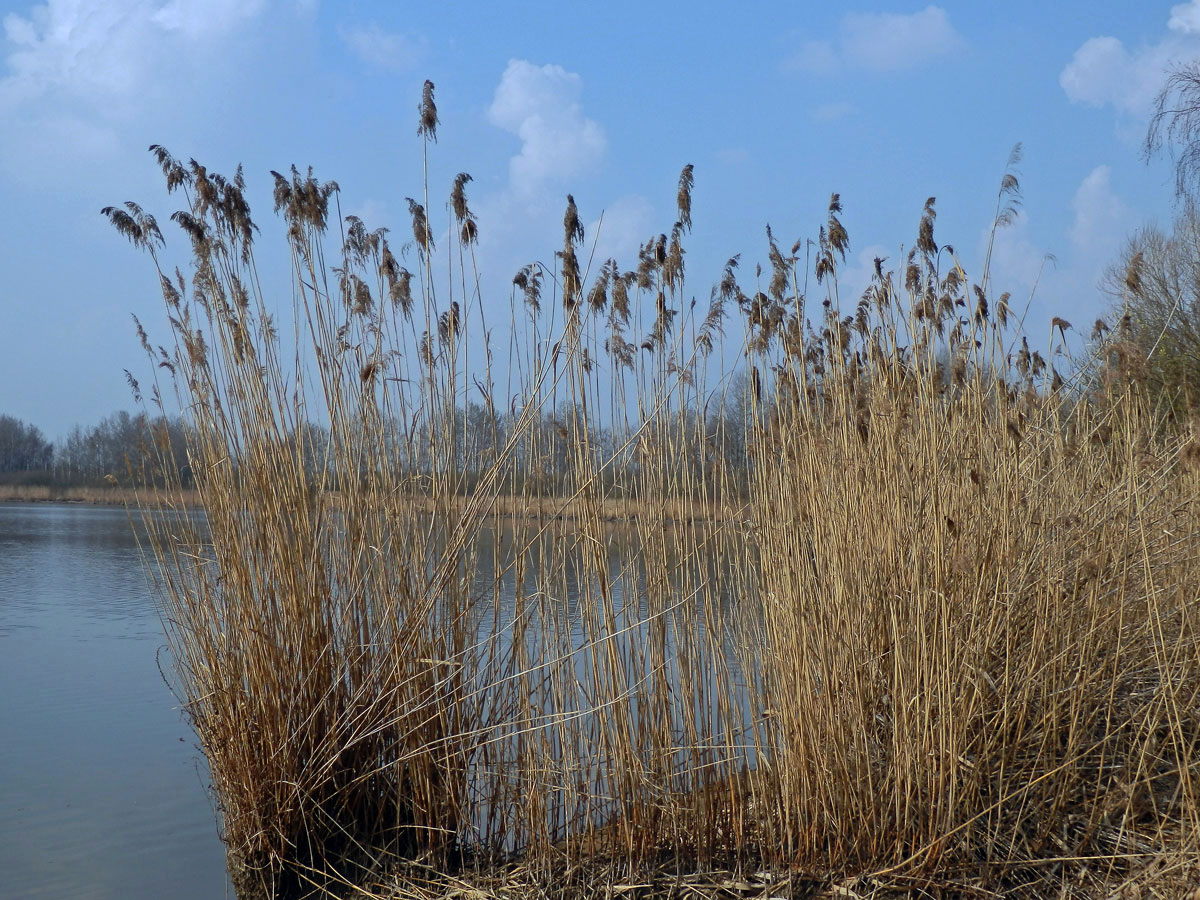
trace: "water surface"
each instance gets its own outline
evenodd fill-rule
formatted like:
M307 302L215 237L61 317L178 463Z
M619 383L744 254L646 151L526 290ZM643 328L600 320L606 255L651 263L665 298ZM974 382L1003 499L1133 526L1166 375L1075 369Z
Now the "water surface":
M204 900L232 896L225 873L224 854L207 789L207 772L193 736L158 668L169 668L161 628L134 535L125 510L77 505L0 505L0 896L7 898L104 898Z

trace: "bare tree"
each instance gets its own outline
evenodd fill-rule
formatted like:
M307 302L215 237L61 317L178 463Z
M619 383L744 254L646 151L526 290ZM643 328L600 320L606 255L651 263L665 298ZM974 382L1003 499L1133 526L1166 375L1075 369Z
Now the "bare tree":
M0 474L13 473L47 472L51 467L53 455L53 445L45 439L38 428L8 415L0 415Z
M1144 152L1147 159L1165 150L1169 152L1175 164L1176 195L1183 196L1200 183L1200 60L1174 66L1170 71L1166 81L1156 98L1144 145Z
M190 480L185 437L182 423L177 419L150 419L143 413L136 414L120 411L102 419L90 428L75 426L57 449L54 460L56 481L72 484L102 483L106 475L142 482L160 477L158 466L160 453L174 457L176 467L186 480Z
M1119 259L1108 268L1101 285L1112 301L1112 308L1122 340L1129 342L1135 351L1139 370L1153 387L1173 393L1182 391L1193 394L1200 388L1200 207L1189 199L1168 233L1155 226L1142 227L1130 237ZM1098 332L1109 323L1100 322Z

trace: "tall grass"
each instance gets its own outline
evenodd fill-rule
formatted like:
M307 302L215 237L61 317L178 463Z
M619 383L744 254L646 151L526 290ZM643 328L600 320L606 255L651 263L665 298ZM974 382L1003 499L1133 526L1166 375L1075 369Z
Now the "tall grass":
M310 891L418 894L682 890L681 885L776 895L828 886L846 895L888 889L1064 895L1185 883L1199 871L1198 446L1189 425L1166 421L1139 386L1120 325L1069 369L1059 352L1070 324L1056 319L1043 356L1020 330L1008 300L973 287L952 249L934 244L932 199L901 272L883 270L847 315L837 283L849 240L835 194L811 259L783 251L770 231L763 291L743 292L733 258L706 308L685 285L684 240L691 224L692 167L681 174L675 228L648 241L631 271L607 260L591 266L575 201L568 197L562 251L515 276L509 346L484 331L474 254L479 227L467 204L465 174L452 185L449 222L436 227L415 199L408 256L337 208L338 187L297 171L273 177L293 264L291 333L281 336L271 296L260 282L241 172L229 180L154 147L192 249L189 276L169 271L157 222L134 203L105 213L157 265L174 343L148 353L160 375L149 395L175 390L189 425L190 467L207 519L147 517L179 692L209 760L238 897L295 897ZM431 84L420 117L425 144L437 136ZM486 411L468 430L465 400Z

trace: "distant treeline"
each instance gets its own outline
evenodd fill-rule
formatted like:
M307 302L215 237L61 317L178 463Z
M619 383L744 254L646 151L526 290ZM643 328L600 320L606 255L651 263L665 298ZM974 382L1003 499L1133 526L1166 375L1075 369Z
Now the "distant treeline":
M59 485L97 485L111 482L145 484L154 481L160 469L161 451L173 455L181 472L188 474L184 429L180 420L166 417L154 418L122 411L110 415L91 427L77 426L57 445L49 441L38 427L9 415L0 415L0 484Z
M502 491L548 495L559 493L574 454L585 452L600 466L603 480L620 481L619 474L633 472L650 446L668 447L680 466L697 470L717 462L736 473L747 466L747 379L736 376L733 388L708 410L682 409L665 430L636 432L618 422L607 426L581 422L567 409L544 412L533 429L541 431L537 460L527 460L522 484L500 485ZM187 458L187 433L181 419L118 411L90 427L76 426L57 444L47 440L39 428L9 415L0 415L0 484L95 486L107 484L142 485L162 483L164 468L173 471L172 480L187 488L194 486ZM459 490L471 493L476 476L505 444L516 426L516 412L491 410L475 402L456 410L454 429L432 441L396 428L396 445L387 452L398 468L416 472L430 471L432 454L455 456L463 480ZM310 422L292 430L286 439L304 459L304 470L314 484L323 482L326 458L333 451L328 428ZM325 488L342 489L349 485L325 483Z

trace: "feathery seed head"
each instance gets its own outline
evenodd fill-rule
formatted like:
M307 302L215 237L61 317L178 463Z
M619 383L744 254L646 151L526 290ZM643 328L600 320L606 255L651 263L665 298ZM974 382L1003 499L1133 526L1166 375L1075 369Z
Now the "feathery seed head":
M411 286L412 273L405 268L400 267L393 282L389 288L389 297L393 305L400 310L406 319L411 316L413 301Z
M1142 272L1144 261L1144 256L1143 252L1139 250L1132 255L1127 264L1124 281L1126 289L1131 293L1136 295L1141 293L1142 289Z
M917 249L931 259L937 253L938 249L933 237L936 214L934 197L929 197L926 202L920 222L917 243Z
M456 220L461 224L470 214L465 195L465 185L472 180L472 176L466 172L458 174L455 178L451 194L451 206Z
M996 319L1001 328L1007 327L1008 318L1011 308L1008 302L1011 296L1009 292L1004 292L998 299L996 307Z
M419 248L425 253L431 253L435 247L424 207L411 198L406 198L412 222L414 238Z
M434 83L428 79L424 82L421 101L418 107L419 117L418 135L436 142L437 138L437 127L439 123L437 110L434 100Z
M692 225L691 211L692 207L692 189L694 185L694 165L689 163L685 165L680 175L677 193L678 220L681 226L690 232Z

